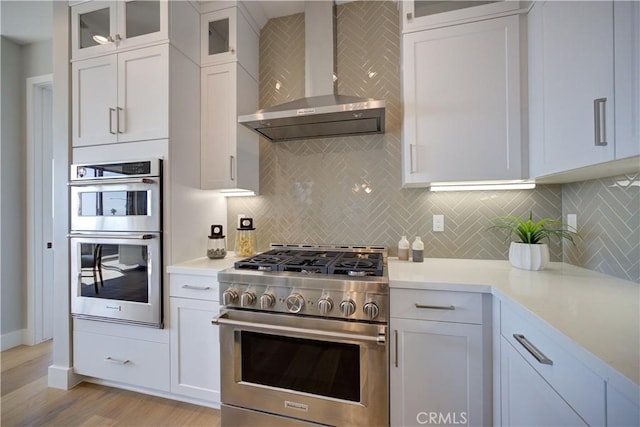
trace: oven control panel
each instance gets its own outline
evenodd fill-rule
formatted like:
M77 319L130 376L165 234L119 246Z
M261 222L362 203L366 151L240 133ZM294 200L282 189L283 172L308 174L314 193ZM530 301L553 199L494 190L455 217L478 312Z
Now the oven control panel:
M388 293L370 292L363 290L332 290L316 288L295 288L277 286L257 285L234 284L221 284L220 291L220 300L226 308L242 309L332 318L357 320L371 322L386 322L388 318Z

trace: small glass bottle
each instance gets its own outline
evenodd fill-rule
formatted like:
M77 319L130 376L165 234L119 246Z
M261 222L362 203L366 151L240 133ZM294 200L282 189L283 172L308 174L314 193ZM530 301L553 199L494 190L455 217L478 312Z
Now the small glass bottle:
M208 237L207 253L207 257L211 259L220 259L225 258L227 252L226 249L226 240L223 234L223 225L211 225L211 233Z
M410 243L405 235L404 234L398 244L398 258L399 260L408 261L409 257Z
M424 245L422 241L421 242L421 237L417 236L414 241L412 245L412 258L413 262L423 262L424 258Z
M249 257L256 254L256 246L257 246L255 233L255 229L253 226L253 218L240 218L240 227L237 228L235 244L235 255L241 257Z

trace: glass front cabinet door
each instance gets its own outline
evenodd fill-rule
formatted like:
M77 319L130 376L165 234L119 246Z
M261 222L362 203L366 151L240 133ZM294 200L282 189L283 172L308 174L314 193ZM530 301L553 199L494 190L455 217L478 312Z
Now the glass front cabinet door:
M72 7L72 55L74 59L102 54L121 49L147 44L168 38L168 5L166 0L130 0L126 1L95 1L83 3Z
M204 14L201 17L201 63L205 65L225 63L237 60L236 54L237 44L236 33L237 35L237 8L233 7Z

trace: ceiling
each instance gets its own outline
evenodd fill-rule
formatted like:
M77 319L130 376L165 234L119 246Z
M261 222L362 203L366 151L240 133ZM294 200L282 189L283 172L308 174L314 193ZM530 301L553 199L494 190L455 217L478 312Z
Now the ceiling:
M267 19L270 19L304 12L304 1L300 0L285 0L283 1L273 0L263 1L265 0L259 2L264 12Z
M52 38L52 1L36 1L0 0L0 35L4 36L21 45L28 44L39 41L47 40Z

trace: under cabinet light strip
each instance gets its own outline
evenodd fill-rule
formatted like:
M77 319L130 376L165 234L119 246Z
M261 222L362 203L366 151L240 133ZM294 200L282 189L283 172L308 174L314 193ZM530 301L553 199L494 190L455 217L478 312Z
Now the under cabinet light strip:
M254 191L246 190L223 190L219 193L222 195L226 197L239 197L254 196L256 195Z
M535 183L507 183L505 184L479 184L475 185L471 184L459 185L433 185L429 187L430 191L442 192L451 191L481 191L504 190L527 190L535 188Z

